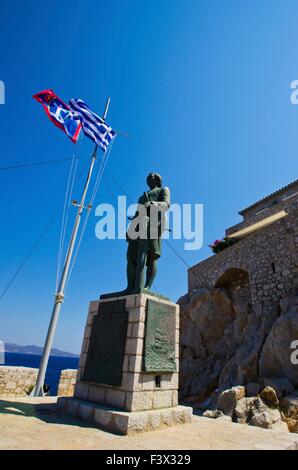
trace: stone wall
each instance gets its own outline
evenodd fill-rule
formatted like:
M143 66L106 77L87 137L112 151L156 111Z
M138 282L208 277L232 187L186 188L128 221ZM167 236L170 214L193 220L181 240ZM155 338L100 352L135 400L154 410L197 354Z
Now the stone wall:
M61 371L57 395L60 396L73 396L74 392L74 386L76 381L77 371L76 369L67 369Z
M15 397L24 397L28 395L34 386L36 381L38 369L25 367L7 366L0 366L0 395Z

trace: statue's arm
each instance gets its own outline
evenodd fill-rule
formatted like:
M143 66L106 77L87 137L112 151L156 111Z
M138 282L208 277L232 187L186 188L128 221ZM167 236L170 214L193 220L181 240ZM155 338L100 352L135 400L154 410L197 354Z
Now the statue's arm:
M168 208L170 207L170 189L167 187L165 187L161 189L160 199L161 201L162 202L167 204Z
M138 201L135 214L128 219L132 220L139 216L140 210L140 206L144 206L143 197L142 195L138 200Z
M168 187L163 187L165 188L161 188L159 199L158 201L155 201L150 204L152 204L156 205L160 209L163 211L165 211L169 209L170 205L170 191Z

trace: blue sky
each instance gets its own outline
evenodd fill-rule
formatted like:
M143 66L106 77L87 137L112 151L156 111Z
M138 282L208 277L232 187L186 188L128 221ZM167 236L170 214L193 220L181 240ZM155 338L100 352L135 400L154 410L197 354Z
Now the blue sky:
M2 0L0 20L0 78L6 85L6 104L0 106L0 133L1 167L17 164L79 155L79 171L83 168L93 145L86 137L75 147L60 130L48 121L40 105L32 99L32 94L50 87L64 100L79 96L101 114L107 95L112 99L108 119L112 126L130 133L131 139L117 138L107 167L135 199L145 190L145 177L150 170L160 173L171 190L173 203L204 203L204 247L198 251L183 251L183 241L172 241L173 245L191 266L210 255L209 242L224 236L224 229L240 221L238 210L297 178L298 107L290 104L290 82L298 78L298 10L296 1L260 0L116 0L109 2L100 0L44 1ZM1 222L1 266L0 289L4 288L39 234L57 208L61 211L20 274L0 302L0 339L21 344L43 344L52 308L62 208L69 162L0 172ZM63 306L54 346L79 353L89 300L96 299L102 293L125 288L126 241L97 241L94 231L97 218L92 214ZM165 244L155 285L159 291L175 300L187 291L187 269ZM94 203L113 202L109 192L103 184ZM113 181L108 180L116 196L122 194ZM78 184L72 197L78 198L81 188Z

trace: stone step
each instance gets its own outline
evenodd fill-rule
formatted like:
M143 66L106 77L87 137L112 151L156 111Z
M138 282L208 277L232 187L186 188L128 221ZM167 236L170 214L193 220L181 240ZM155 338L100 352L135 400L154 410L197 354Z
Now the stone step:
M97 427L105 430L123 435L155 430L180 424L190 423L192 416L192 408L183 406L136 412L128 412L102 406L98 404L85 401L76 398L64 397L60 397L57 401L57 407L60 412L64 413L90 423Z

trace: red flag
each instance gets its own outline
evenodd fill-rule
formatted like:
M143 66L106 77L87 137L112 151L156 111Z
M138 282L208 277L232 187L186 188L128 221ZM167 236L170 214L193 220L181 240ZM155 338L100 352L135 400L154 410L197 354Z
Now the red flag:
M64 103L51 89L50 89L39 92L32 97L42 104L45 111L50 120L59 128L66 133L73 143L76 143L79 137L82 126L79 116L71 110L69 106Z

